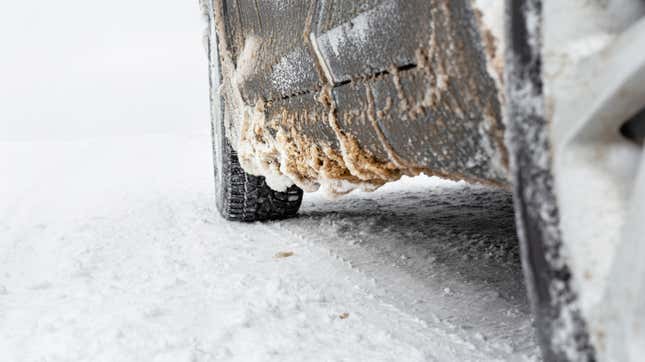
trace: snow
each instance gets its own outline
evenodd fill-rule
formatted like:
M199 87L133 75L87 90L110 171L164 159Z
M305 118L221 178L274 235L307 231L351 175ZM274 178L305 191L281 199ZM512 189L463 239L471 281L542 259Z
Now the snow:
M325 35L327 44L334 54L338 56L342 54L342 48L348 43L364 45L369 39L373 39L378 28L375 22L381 15L377 14L389 13L392 16L397 16L398 12L395 8L399 5L395 2L385 2L375 7L358 15L349 22L341 25L329 30Z
M17 140L46 139L71 139L92 137L102 134L132 135L153 132L181 132L198 129L208 117L208 108L191 106L208 94L207 59L201 44L203 24L196 1L179 4L149 0L114 0L107 2L90 2L83 0L63 0L59 1L4 1L0 3L0 42L2 46L0 100L0 138Z
M366 361L535 360L537 355L519 267L510 200L508 193L428 178L405 179L371 194L359 193L331 202L318 194L308 195L299 218L282 222L248 225L225 222L214 212L209 138L204 135L158 135L68 141L0 142L0 174L11 176L0 179L0 355L5 361L213 361L253 361L360 360Z

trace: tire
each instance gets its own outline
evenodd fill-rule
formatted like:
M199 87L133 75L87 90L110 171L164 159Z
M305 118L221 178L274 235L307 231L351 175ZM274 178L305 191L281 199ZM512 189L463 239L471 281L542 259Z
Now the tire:
M213 142L214 145L221 144L221 148L213 153L221 158L215 171L216 175L216 202L219 212L225 219L233 221L251 222L283 219L295 216L301 204L303 191L296 186L291 186L284 192L273 191L266 183L264 177L250 175L241 168L237 156L224 135L223 129L219 132L214 132L212 136L223 138L218 142Z
M509 104L508 146L510 151L515 211L522 256L522 262L530 301L535 319L536 334L545 361L594 361L596 357L586 324L577 307L577 296L571 285L572 274L567 264L558 262L563 251L563 242L560 230L560 217L554 187L554 178L550 156L549 131L543 105L542 61L540 49L534 47L530 37L541 36L539 27L531 29L527 18L541 14L541 0L507 0L508 17L506 22L508 38L506 77L506 93Z
M211 114L211 127L214 163L215 189L215 196L216 206L220 214L226 219L232 221L249 222L284 219L295 216L302 202L303 191L295 185L282 192L272 190L266 183L264 177L251 175L245 172L240 164L236 153L229 142L224 125L225 110L225 104L217 89L221 81L221 75L217 50L218 44L211 11L209 15L209 28L207 50L209 55Z

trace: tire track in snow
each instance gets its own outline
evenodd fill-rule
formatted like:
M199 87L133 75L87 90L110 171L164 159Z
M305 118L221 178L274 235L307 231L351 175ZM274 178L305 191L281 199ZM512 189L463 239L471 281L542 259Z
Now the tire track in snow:
M373 282L365 290L413 318L417 318L435 330L446 331L492 356L505 356L510 359L531 360L538 359L539 354L533 338L533 330L522 283L509 196L503 192L446 183L428 186L426 180L426 187L413 184L389 192L329 202L314 196L311 205L305 205L301 218L280 223L278 227L314 247L321 248ZM458 266L445 267L448 263L463 264L464 256L472 259L465 262L474 264L462 271ZM412 237L405 236L405 232L388 232L388 225L396 229L400 227L412 232ZM430 217L422 211L424 202L433 204ZM479 266L485 278L473 277L473 268ZM482 233L478 228L480 221L493 226ZM496 219L507 225L505 230L497 230ZM472 226L459 229L456 224L472 221ZM443 218L447 218L448 222L437 226ZM463 250L462 243L472 243ZM427 258L429 249L435 254ZM328 216L321 209L330 209ZM475 243L468 239L483 239ZM430 190L440 188L434 195ZM484 260L477 260L479 252ZM435 225L427 225L434 220ZM438 247L431 244L443 244ZM414 217L419 212L423 215Z
M457 334L446 332L444 328L429 327L428 323L406 312L382 296L371 292L374 279L352 266L344 259L330 250L316 245L316 240L306 239L292 232L279 227L263 225L266 233L271 234L278 238L284 239L286 234L291 238L298 240L306 246L305 250L312 255L314 260L306 260L299 262L312 275L317 273L316 264L333 264L333 274L329 275L319 274L318 283L324 285L324 279L335 278L342 278L346 280L345 286L337 291L342 294L350 290L358 295L354 300L348 300L354 307L353 312L362 311L368 317L368 323L374 325L390 334L397 340L403 341L424 353L424 360L434 360L438 361L451 360L479 361L486 360L503 360L503 358L493 357L482 354L477 346L462 338ZM388 312L389 318L383 318L384 311Z
M471 361L494 360L505 360L500 355L499 351L486 351L495 352L488 355L481 353L483 345L478 345L464 338L461 334L448 332L448 325L442 324L437 317L432 321L422 319L397 305L389 296L383 293L384 287L372 277L370 272L352 264L351 260L332 249L324 247L324 240L317 236L299 234L277 223L277 228L265 226L266 231L282 238L281 233L285 233L294 239L298 240L307 246L312 252L330 257L342 269L348 269L340 274L351 276L351 282L358 291L371 303L384 307L400 317L399 321L385 321L391 323L401 323L400 320L407 320L405 331L391 331L399 339L404 340L408 343L426 351L426 358L439 361L460 359ZM387 329L389 325L382 325L379 327ZM380 262L374 261L375 265Z

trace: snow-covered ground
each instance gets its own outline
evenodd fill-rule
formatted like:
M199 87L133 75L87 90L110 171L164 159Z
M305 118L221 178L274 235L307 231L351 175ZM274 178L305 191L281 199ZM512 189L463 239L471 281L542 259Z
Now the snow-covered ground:
M247 225L225 222L214 211L210 143L207 135L158 135L98 138L81 141L0 142L0 361L469 361L538 359L521 273L509 193L427 178L407 179L370 194L355 194L333 201L318 194L306 195L300 217L288 221Z

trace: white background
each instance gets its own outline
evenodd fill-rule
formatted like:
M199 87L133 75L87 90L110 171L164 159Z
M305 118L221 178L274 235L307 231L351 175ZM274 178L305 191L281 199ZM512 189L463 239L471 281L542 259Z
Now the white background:
M197 1L114 0L104 1L65 0L49 1L7 1L0 1L0 140L57 139L93 138L102 136L167 132L208 133L208 79L206 54L202 45L203 23Z

